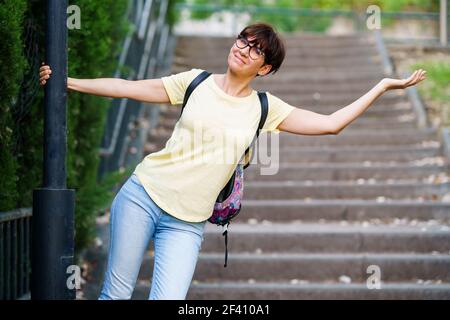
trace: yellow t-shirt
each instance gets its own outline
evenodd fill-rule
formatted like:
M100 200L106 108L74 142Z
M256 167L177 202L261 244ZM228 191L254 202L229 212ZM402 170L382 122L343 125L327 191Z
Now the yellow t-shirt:
M157 205L169 214L179 219L191 222L202 222L212 215L217 196L232 176L243 154L254 138L260 119L261 108L256 89L247 97L236 97L227 94L217 85L212 74L192 92L181 117L176 124L171 136L162 150L149 154L139 163L134 171L148 194ZM161 78L172 104L181 106L186 89L193 79L204 70L192 69L187 71ZM269 108L267 118L262 131L279 133L277 126L296 108L267 92Z

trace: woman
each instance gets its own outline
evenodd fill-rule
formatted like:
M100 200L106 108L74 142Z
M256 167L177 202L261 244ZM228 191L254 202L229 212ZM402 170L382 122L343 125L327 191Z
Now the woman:
M110 225L111 237L107 271L99 299L129 299L133 291L143 257L150 239L154 240L155 249L153 279L149 299L184 299L190 285L203 239L203 231L206 221L212 213L216 198L235 170L239 157L229 161L213 161L234 151L241 156L255 134L260 118L260 104L257 93L250 85L255 76L264 76L278 71L286 54L283 42L270 25L261 23L250 25L242 30L228 54L228 67L225 74L213 74L198 86L191 95L182 116L175 126L173 133L163 149L146 156L115 197L112 204ZM263 131L282 131L305 135L318 135L337 134L359 116L380 96L388 90L406 88L425 79L425 70L416 70L408 79L383 79L364 95L354 102L330 115L325 115L294 107L267 92L269 110ZM131 81L111 78L85 79L68 78L68 89L91 94L116 98L127 98L152 103L181 104L188 84L203 70L194 69L158 79ZM40 71L40 81L43 86L50 79L51 71L50 66L41 66ZM226 140L204 138L205 131L209 136L222 133ZM200 155L207 160L201 163L196 158Z

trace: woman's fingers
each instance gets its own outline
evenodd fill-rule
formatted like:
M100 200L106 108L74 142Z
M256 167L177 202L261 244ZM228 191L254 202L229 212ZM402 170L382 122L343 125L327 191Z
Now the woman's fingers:
M414 73L408 78L406 82L406 86L409 86L414 85L418 83L426 78L426 71L422 69L417 69L419 70L414 71Z
M426 71L422 69L419 69L412 83L413 84L415 84L425 79L425 77Z
M422 72L419 77L419 81L421 81L425 79L426 77L426 71L424 70L422 70Z
M420 70L416 70L416 75L415 73L414 81L418 81L417 80L419 77L422 71L422 69L418 69Z
M418 72L418 70L415 70L411 75L408 79L407 77L407 82L409 82L413 81L413 80L417 74Z
M419 76L420 70L415 70L413 74L409 77L407 83L408 85L412 83L414 83L414 82L417 78L418 74Z
M416 71L414 71L413 74L411 74L408 78L404 78L402 81L402 82L401 86L406 87L410 85L410 84L413 80L416 74Z
M415 76L413 81L412 84L416 84L419 80L421 76L422 70L420 69Z
M426 72L425 70L422 76L421 81L426 79Z
M46 74L41 76L40 77L40 81L47 80L50 78L50 75Z
M46 65L47 66L44 66L40 67L39 71L42 72L47 71L51 71L50 67Z
M387 78L383 79L386 86L388 90L393 89L404 89L410 86L412 86L426 79L426 71L422 69L418 69L413 72L409 77L401 79L395 79Z
M419 70L416 70L406 79L405 84L406 85L408 86L416 82L421 73L421 69L417 69Z
M42 62L42 64L39 70L40 85L45 85L47 80L50 78L50 73L51 75L52 71L49 66L44 64L44 62Z
M53 72L50 70L44 70L40 72L39 75L41 77L48 74L50 74Z

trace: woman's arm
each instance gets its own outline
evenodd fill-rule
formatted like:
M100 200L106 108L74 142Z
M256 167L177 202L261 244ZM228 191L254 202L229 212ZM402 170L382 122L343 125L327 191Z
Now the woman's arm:
M425 79L426 71L419 69L414 72L408 79L396 79L386 78L382 80L364 95L349 105L329 115L325 115L297 108L292 111L285 120L282 121L278 127L279 130L298 134L313 135L337 134L341 131L360 115L379 97L388 90L397 89L403 89L416 84Z
M67 88L74 91L106 97L119 98L127 98L150 103L169 103L170 101L161 79L152 79L132 81L116 78L77 79L68 77L67 80ZM52 72L49 66L43 65L40 69L40 82L41 86L45 85Z
M408 79L394 79L386 78L382 80L368 92L353 103L331 114L330 117L335 127L335 133L337 134L341 131L361 114L381 95L388 90L397 89L404 89L417 83L425 79L426 71L421 69L415 71Z

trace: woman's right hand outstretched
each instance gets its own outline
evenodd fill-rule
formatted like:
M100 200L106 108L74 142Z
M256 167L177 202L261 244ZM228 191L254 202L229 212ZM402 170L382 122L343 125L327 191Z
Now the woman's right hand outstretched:
M49 66L44 64L44 62L43 61L42 65L39 70L39 82L41 86L44 86L49 78L52 72Z

